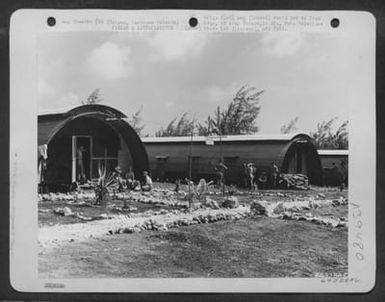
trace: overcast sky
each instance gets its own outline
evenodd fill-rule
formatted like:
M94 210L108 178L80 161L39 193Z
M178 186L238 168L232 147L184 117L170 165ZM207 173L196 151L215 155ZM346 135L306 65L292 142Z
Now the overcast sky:
M39 52L38 58L39 72L39 111L79 105L94 89L99 88L104 104L119 109L129 116L143 106L142 116L145 127L143 132L151 135L162 126L166 126L170 120L186 112L202 121L218 106L229 103L236 92L244 83L265 91L260 100L261 109L257 122L261 134L279 133L281 126L298 115L299 119L297 126L301 131L315 131L317 122L338 117L338 124L347 119L347 91L348 77L345 68L348 61L348 54L343 37L329 34L303 33L288 34L256 33L221 34L188 32L178 33L95 33L76 33L44 34L38 38Z

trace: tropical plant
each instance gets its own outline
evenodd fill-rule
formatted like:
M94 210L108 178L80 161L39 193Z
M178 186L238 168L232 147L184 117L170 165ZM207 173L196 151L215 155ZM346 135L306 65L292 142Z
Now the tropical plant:
M299 117L296 117L290 121L286 124L281 127L280 132L283 134L288 134L297 131L297 129L296 125L299 119Z
M317 131L310 134L317 149L348 149L348 121L343 121L341 125L337 129L333 134L332 128L337 118L335 117L328 121L324 121L317 124Z
M97 88L90 94L86 100L87 101L82 101L82 104L86 105L87 104L95 104L99 103L103 100L100 96L100 90L101 89Z
M196 186L193 181L186 179L189 189L189 193L183 198L189 202L189 209L194 202L198 202L202 203L206 201L206 198L209 192L208 190L209 186L213 184L215 182L211 181L207 183L205 179L200 179L199 183Z
M106 202L109 195L109 188L115 185L116 181L113 173L109 173L107 176L107 171L105 166L101 166L99 162L98 169L98 176L99 174L98 180L96 185L94 185L95 196L96 198L95 203L101 205L105 205Z
M142 105L136 112L129 117L128 122L133 129L137 132L140 137L142 133L143 128L144 130L144 125L141 125L142 117L141 115L143 107Z
M257 132L258 128L255 123L260 110L259 99L264 90L259 91L254 87L250 87L247 85L243 85L238 91L231 102L227 106L223 107L218 106L211 116L210 114L203 123L195 123L195 119L189 119L186 111L179 119L175 118L168 124L166 128L162 128L154 134L158 137L163 136L188 136L196 132L200 135L204 135L205 136L214 134L219 135L244 134L248 134Z
M226 106L222 108L219 105L215 110L212 116L208 116L207 120L202 124L198 124L198 131L200 135L208 135L212 134L223 135L249 134L257 132L258 128L255 123L260 110L259 99L260 95L265 91L261 90L259 91L254 87L249 87L248 85L244 85L239 89L231 102Z
M187 112L184 112L181 117L180 117L178 121L177 118L173 119L167 126L166 128L162 128L158 131L155 134L156 137L177 136L187 136L191 135L191 134L194 129L194 120L190 120L187 116Z
M209 186L214 182L212 181L208 182L210 183L206 183L205 179L200 179L200 180L194 191L195 196L199 203L200 202L204 202L208 193L208 190Z

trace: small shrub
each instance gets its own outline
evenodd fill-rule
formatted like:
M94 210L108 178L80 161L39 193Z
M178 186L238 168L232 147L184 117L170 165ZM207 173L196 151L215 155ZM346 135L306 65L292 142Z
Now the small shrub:
M106 205L109 197L109 192L108 188L116 185L116 179L115 181L114 176L111 172L107 177L106 167L102 166L99 163L98 168L98 172L99 176L98 181L96 185L94 185L95 199L95 203L99 205Z

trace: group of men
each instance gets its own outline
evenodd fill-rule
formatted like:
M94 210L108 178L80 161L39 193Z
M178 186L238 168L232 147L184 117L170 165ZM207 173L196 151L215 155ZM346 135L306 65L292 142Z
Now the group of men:
M270 171L261 171L258 176L258 171L257 166L253 163L244 163L244 178L245 186L251 189L265 189L269 186L273 188L277 188L278 187L281 175L278 166L272 161Z
M135 190L139 188L143 191L151 191L153 184L151 177L149 175L148 171L143 171L143 181L141 182L136 179L135 174L131 166L128 169L127 173L123 176L123 172L120 167L121 166L116 166L112 176L114 180L114 184L116 185L118 191ZM84 146L80 146L77 150L77 157L76 155L77 161L77 180L81 183L87 182L84 165L84 158L83 154L86 150Z
M151 191L153 187L153 182L148 172L149 171L143 171L143 181L141 182L135 178L135 174L131 166L128 168L128 172L123 176L123 172L119 166L118 165L113 173L113 177L118 191L122 192L123 191L130 190L128 191L136 190L140 188L143 191Z
M261 171L258 176L258 171L257 167L255 163L243 163L244 173L244 185L250 189L265 189L269 186L274 188L278 187L279 182L280 178L280 172L278 166L273 161L271 164L271 169L270 173L266 171ZM217 181L217 186L223 187L225 180L225 175L228 168L224 163L220 160L218 164L215 168Z

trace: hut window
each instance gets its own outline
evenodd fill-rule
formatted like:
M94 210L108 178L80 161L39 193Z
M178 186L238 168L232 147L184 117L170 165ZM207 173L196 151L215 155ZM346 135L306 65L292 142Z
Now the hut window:
M192 161L192 165L198 165L199 163L200 156L189 156L188 158L190 161L190 157Z
M191 168L193 173L194 173L199 170L199 166L200 158L199 156L189 156L188 159L188 165L189 165L191 161Z
M235 156L231 157L224 157L224 164L227 165L235 165L237 162L239 158L238 156Z
M168 158L168 156L155 156L155 157L158 163L159 162L166 162Z
M97 178L98 176L98 167L100 166L104 166L108 172L110 172L114 171L114 169L118 164L118 158L116 149L112 149L105 147L102 149L104 149L103 155L99 153L98 156L93 156L92 159L92 178Z

